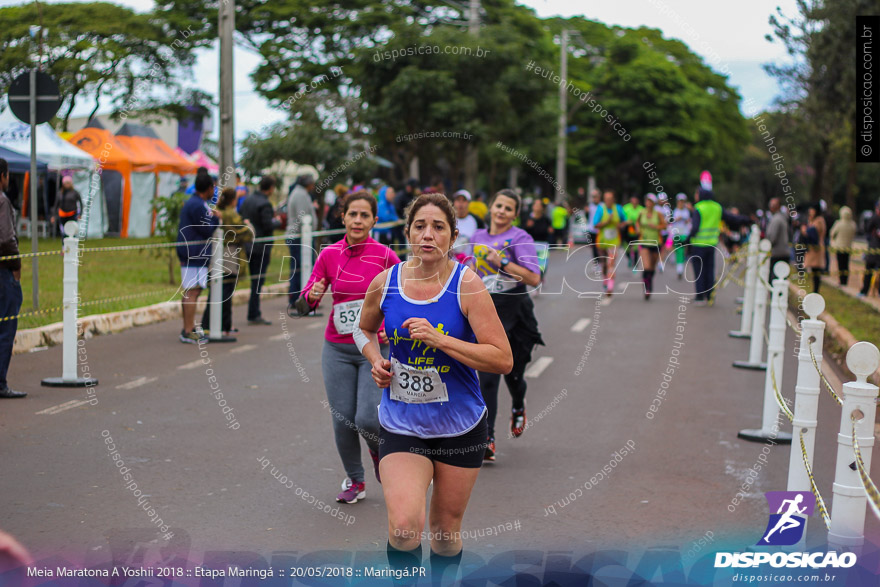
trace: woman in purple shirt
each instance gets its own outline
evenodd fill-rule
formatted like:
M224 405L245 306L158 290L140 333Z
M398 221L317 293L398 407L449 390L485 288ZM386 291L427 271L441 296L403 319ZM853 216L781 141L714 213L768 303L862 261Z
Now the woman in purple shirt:
M473 251L472 267L487 287L508 337L514 360L513 370L504 376L512 399L510 431L512 437L518 437L524 432L526 425L524 372L535 344L543 344L534 314L534 307L526 286L536 287L540 282L541 276L534 241L528 233L512 224L522 208L520 197L511 189L502 189L489 202L490 228L477 230L471 240ZM500 375L480 372L479 376L482 393L488 409L488 444L484 459L490 461L495 461L494 423L497 413Z

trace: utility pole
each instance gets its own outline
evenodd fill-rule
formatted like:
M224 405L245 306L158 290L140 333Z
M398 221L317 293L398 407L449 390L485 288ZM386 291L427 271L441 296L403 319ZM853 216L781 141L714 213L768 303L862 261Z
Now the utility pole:
M39 57L37 63L30 69L30 101L29 105L31 142L29 186L30 190L29 202L32 261L32 305L34 311L39 310L39 283L38 258L36 254L38 250L38 200L37 191L38 185L36 139L37 93L36 72L42 67L42 53L43 29L42 6L37 1L40 22L38 34ZM47 219L49 215L49 210L45 210ZM48 177L44 180L48 182ZM31 34L34 32L32 27Z
M478 36L479 30L479 14L480 4L479 0L469 0L469 8L468 31L470 35Z
M219 42L220 54L219 69L220 91L220 128L219 155L221 188L231 184L235 182L234 170L235 166L234 151L234 126L233 59L233 33L235 29L235 0L223 0L219 5Z
M36 75L39 63L30 69L30 138L30 173L29 180L30 196L29 200L30 216L31 248L32 256L32 302L34 311L39 309L38 278L38 259L36 254L38 250L38 211L37 188L38 183L36 145ZM50 212L46 210L46 217Z
M561 35L561 78L565 83L559 85L559 116L556 173L556 179L559 186L556 193L555 202L560 205L564 202L566 187L566 173L567 107L567 50L569 30L563 29Z
M464 187L473 194L476 192L479 161L478 151L475 145L468 141L465 154L465 183ZM471 36L478 37L480 25L479 13L480 9L480 0L469 0L468 21L468 31Z

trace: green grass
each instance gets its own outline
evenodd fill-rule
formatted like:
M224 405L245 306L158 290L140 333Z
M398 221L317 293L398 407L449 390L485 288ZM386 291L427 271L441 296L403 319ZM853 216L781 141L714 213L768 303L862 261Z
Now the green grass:
M84 252L79 269L79 294L84 305L80 307L79 316L127 310L179 298L176 294L180 277L179 263L173 249L145 249L105 252ZM63 282L62 254L38 257L39 305L40 310L58 309L20 319L17 328L28 329L62 321ZM133 246L163 242L160 237L137 239L109 238L83 241L82 246L88 248L119 246ZM22 262L22 280L23 300L21 314L34 310L32 300L32 259L26 257ZM287 254L285 246L274 249L266 284L276 283L281 275L287 275L287 267L281 274L282 250ZM61 250L61 239L39 239L38 251ZM22 253L30 252L30 241L26 239L19 244ZM130 299L105 302L100 301L121 296L137 296ZM169 283L169 253L172 257L173 283ZM237 289L250 287L246 279L238 283Z
M823 296L826 303L826 311L830 314L859 341L867 341L880 347L880 312L871 305L845 293L824 281L819 293ZM832 355L844 371L848 371L845 365L845 357L847 349L829 336L824 337L826 352ZM813 292L812 281L809 277L805 283L797 284L807 293ZM797 308L798 300L796 296L790 296L789 301L791 309L798 315Z
M857 340L870 342L874 344L880 344L880 312L871 305L840 291L827 283L823 282L820 292L826 303L826 311L832 315L841 325L851 332ZM812 291L812 283L808 283L805 289L808 293Z

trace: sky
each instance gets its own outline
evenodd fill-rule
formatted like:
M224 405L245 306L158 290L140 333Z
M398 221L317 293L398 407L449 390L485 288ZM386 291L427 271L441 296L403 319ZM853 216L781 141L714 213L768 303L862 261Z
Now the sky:
M780 91L775 81L762 70L762 64L786 59L785 51L779 43L768 42L764 36L772 31L767 21L775 7L780 6L787 15L796 14L795 0L737 0L733 2L708 2L704 0L625 0L618 2L587 0L517 0L519 4L533 8L540 17L560 16L567 17L579 15L608 24L635 28L645 26L660 29L665 37L682 40L718 72L730 72L730 84L738 89L744 101L751 100L749 108L742 108L747 115L754 109L761 110L772 107L773 101ZM237 142L251 132L256 132L285 118L281 111L272 108L254 91L249 75L259 65L260 56L243 48L235 47L235 133ZM218 52L216 47L198 51L194 75L194 85L216 96L218 89ZM118 0L114 2L139 11L151 10L153 0ZM74 116L87 115L95 104L87 101L74 110ZM0 0L0 6L24 4L21 0ZM467 5L467 0L443 0L452 5ZM109 113L109 101L98 112ZM217 138L217 119L215 115L213 138Z

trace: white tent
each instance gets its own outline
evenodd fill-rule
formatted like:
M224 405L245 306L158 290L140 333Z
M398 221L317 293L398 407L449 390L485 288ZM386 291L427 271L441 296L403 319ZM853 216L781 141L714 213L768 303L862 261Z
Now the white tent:
M88 224L85 234L90 238L101 238L106 230L104 208L104 200L101 180L93 178L97 162L91 155L59 137L47 122L36 127L37 145L37 158L47 163L50 171L55 172L66 170L73 170L74 188L80 192L84 206L89 208L89 214L84 213L81 221L85 220ZM28 157L30 156L30 125L19 121L8 108L0 114L0 145Z
M37 158L48 163L50 170L55 171L67 169L94 169L95 161L92 156L58 136L47 122L36 127L37 137ZM30 156L30 125L19 121L8 108L0 114L0 145L26 156Z
M79 223L87 222L84 234L89 239L102 238L108 229L105 199L103 195L103 183L100 176L97 172L91 172L87 170L76 170L73 174L74 189L80 192L84 209Z

